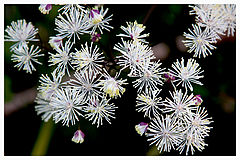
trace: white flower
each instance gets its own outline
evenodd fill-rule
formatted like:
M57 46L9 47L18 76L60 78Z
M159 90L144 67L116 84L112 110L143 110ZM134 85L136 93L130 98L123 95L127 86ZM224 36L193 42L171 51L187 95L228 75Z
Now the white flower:
M119 59L117 64L118 64L123 67L122 69L129 67L131 71L130 72L128 76L136 76L142 71L144 66L146 66L146 64L149 64L153 62L150 62L150 60L155 58L153 54L153 52L150 47L147 46L140 42L135 41L134 43L126 42L122 39L123 44L121 44L119 43L114 46L114 49L122 53L122 55L116 57Z
M22 45L24 46L18 46L18 47L13 49L14 52L11 57L11 60L13 60L13 62L17 62L17 63L14 67L20 68L19 69L19 70L23 68L23 70L26 70L26 72L31 74L33 72L31 71L36 71L35 67L33 66L32 61L39 64L43 64L39 62L38 63L37 57L44 56L44 54L37 54L41 51L38 46L34 49L34 45L32 45L30 49L29 49L27 45Z
M113 20L111 19L112 15L111 15L106 18L105 17L108 11L108 7L104 12L103 6L101 6L100 12L98 8L99 7L96 7L90 10L89 9L87 13L88 17L88 21L90 25L90 28L92 28L91 33L95 33L97 28L98 28L101 34L103 34L102 30L104 29L108 31L111 31L109 30L114 28L113 27L109 25L109 21Z
M49 105L50 101L51 100L47 98L42 94L44 93L40 92L37 95L37 96L35 100L35 101L37 104L35 107L35 109L37 113L37 115L42 114L41 116L42 120L44 120L46 122L53 116L54 108L54 106Z
M74 134L73 138L72 139L73 142L78 143L83 143L84 141L85 134L79 129L80 130L77 130Z
M170 91L171 99L167 97L166 96L165 102L164 100L163 105L166 107L162 109L161 110L165 113L169 113L173 114L176 118L180 118L184 119L184 120L190 116L190 112L197 109L197 108L195 105L195 100L193 99L194 95L191 93L192 94L188 96L187 94L187 90L183 95L181 88L180 90L177 90L172 93Z
M112 98L115 97L116 99L119 95L120 98L122 93L123 94L125 92L125 88L124 88L120 85L126 84L128 83L124 83L128 80L121 80L123 79L117 80L118 76L119 78L120 72L118 73L116 73L115 77L111 77L107 72L104 68L105 73L104 71L105 75L104 73L105 80L100 80L100 85L102 85L101 91L102 90Z
M212 55L211 49L212 50L216 49L216 47L211 44L218 42L215 40L219 37L218 36L214 31L208 31L206 28L203 32L201 29L199 25L192 25L193 27L193 31L192 31L189 29L190 34L184 32L184 35L186 38L187 39L182 42L186 45L185 46L189 48L188 52L190 53L194 52L194 57L198 57L199 59L202 55L204 58L209 55L208 54Z
M7 29L5 29L5 33L6 31L8 35L5 35L5 41L9 41L18 42L10 47L12 51L15 47L18 47L24 45L29 41L40 41L37 39L35 39L35 35L38 33L38 29L33 26L31 22L28 23L24 20L17 20L17 22L12 21L11 24L11 26L7 26Z
M185 148L186 148L186 155L188 155L188 153L191 149L191 154L193 155L195 151L194 147L198 149L200 151L202 151L207 144L203 141L205 140L195 134L194 130L188 130L184 133L183 138L184 139L178 147L177 150L180 150L180 155Z
M63 10L62 14L65 14L70 11L74 9L76 9L83 12L86 12L85 7L78 4L65 4L63 7L58 10L59 13L62 9Z
M196 12L196 23L200 26L205 28L210 32L214 32L218 34L218 35L225 35L224 33L226 30L226 23L224 23L224 16L222 9L223 5L219 4L200 4L193 7L193 8ZM218 36L215 38L220 39L220 37Z
M89 100L91 97L100 96L101 92L97 89L99 89L99 85L100 81L99 80L101 77L101 75L94 72L90 70L91 71L86 72L80 71L76 71L74 75L74 78L76 79L70 79L70 80L69 84L77 90L82 91L80 92L83 98L83 100Z
M194 147L200 151L202 151L207 144L204 142L204 138L209 135L210 130L212 127L207 126L214 121L211 121L212 118L207 118L208 115L207 112L204 107L202 108L198 107L196 113L191 112L191 113L188 120L186 122L184 126L186 126L186 128L184 134L184 138L183 140L177 149L178 150L179 150L181 154L182 152L186 147L186 155L188 155L188 153L191 149L191 154L193 155L195 150Z
M234 4L224 4L222 8L223 8L223 15L225 16L224 21L224 23L228 24L226 25L227 31L227 36L234 36L235 31L236 27L236 5Z
M148 123L142 122L141 122L137 125L135 125L135 129L139 135L140 133L141 137L144 133L146 133L148 125Z
M202 15L202 16L207 12L210 10L211 5L207 4L197 4L193 5L190 5L188 6L194 10L192 10L188 13L191 15L195 15L200 16Z
M157 85L162 85L163 83L163 82L162 78L161 78L164 73L165 68L160 68L161 65L160 60L158 61L153 63L149 63L145 66L144 67L139 73L140 74L136 76L138 79L134 81L133 80L133 85L136 89L138 86L138 93L140 93L145 86L145 93L148 90L153 91L158 89Z
M210 130L212 127L207 126L214 121L211 121L212 118L207 118L208 114L204 107L198 107L195 114L195 112L192 112L190 116L189 116L187 128L189 130L194 130L194 133L201 137L202 138L204 138L209 135Z
M87 41L85 44L85 48L82 44L81 46L81 50L79 51L76 49L75 48L76 52L71 54L72 58L73 58L72 63L73 64L74 64L77 71L81 69L81 70L86 71L86 69L91 70L94 72L98 72L100 71L102 67L101 63L103 62L103 53L98 51L100 50L99 49L96 45L93 50L93 43L92 41L90 47L88 47Z
M57 35L63 38L67 38L69 42L73 36L73 44L75 44L75 39L76 35L79 41L80 37L79 35L81 35L85 33L90 33L86 30L89 28L89 25L86 19L86 14L83 14L85 13L79 11L75 7L65 14L64 15L64 16L60 14L58 16L55 20L56 28L55 30L59 32Z
M69 126L69 123L70 121L73 126L75 124L75 120L79 121L78 116L84 116L78 111L82 111L83 109L81 105L82 105L82 98L79 93L79 92L74 89L68 88L60 88L55 92L56 96L52 97L50 103L51 106L54 107L54 114L53 118L57 124L60 121L62 121L63 125L65 125Z
M47 99L49 99L54 95L56 91L61 85L61 83L63 75L60 73L56 73L56 70L52 72L52 79L54 80L52 80L47 76L49 75L44 76L42 73L42 75L39 82L41 83L39 87L38 88L39 92L41 92L43 96Z
M64 38L60 37L56 36L57 37L50 37L49 43L52 48L54 49L62 47L63 44L62 39Z
M215 32L220 35L225 35L225 31L227 30L227 36L234 36L234 34L236 26L236 5L234 4L198 4L194 6L189 6L193 8L192 12L191 10L190 13L191 14L196 14L197 17L196 18L197 23L202 27L206 27L207 30L210 30ZM217 38L220 39L220 37Z
M116 36L127 37L128 37L135 41L140 41L145 43L149 43L147 42L143 39L149 36L149 32L148 34L144 34L140 35L142 31L143 32L144 31L146 27L144 26L142 25L144 24L138 24L137 21L134 21L134 23L132 22L127 22L127 27L121 26L120 28L127 34L120 34Z
M45 14L49 14L49 13L52 8L52 4L40 4L39 9L41 12L41 13Z
M92 121L92 124L97 124L97 127L99 127L99 125L103 125L103 120L105 119L110 125L111 123L110 118L116 119L115 118L115 110L117 107L113 104L109 104L109 100L111 99L106 99L104 96L100 101L98 98L92 97L89 102L88 104L89 105L84 108L85 112L89 112L84 116L91 121Z
M147 132L147 136L150 137L147 141L152 141L150 145L156 143L157 149L161 152L163 151L170 152L171 148L175 149L175 147L174 146L179 144L180 143L182 139L182 135L178 129L177 122L167 115L165 119L162 115L155 118L157 119L153 119L153 121L151 121L149 127L147 128L149 132Z
M189 88L192 92L193 91L193 87L192 87L191 83L194 83L200 85L204 85L197 79L203 78L204 76L199 74L203 73L203 71L199 65L196 61L197 60L191 59L193 58L188 59L186 67L184 64L184 60L183 57L180 64L179 61L173 63L172 66L172 67L174 70L169 69L170 74L175 77L175 80L173 80L174 84L176 82L178 82L177 86L182 83L182 87L185 87L185 89Z
M53 63L48 66L57 65L57 68L55 70L61 74L65 75L65 71L66 69L69 76L70 76L68 68L68 64L72 69L71 62L70 51L73 44L68 42L67 43L66 41L65 46L57 47L54 49L58 52L55 54L53 54L49 52L50 56L49 62Z
M160 110L160 106L162 105L162 98L160 97L158 97L161 91L162 90L157 90L153 91L149 90L147 93L143 92L142 94L138 94L136 100L137 105L135 106L139 108L136 108L136 111L140 112L144 112L144 117L149 117L151 119L160 115L158 111Z

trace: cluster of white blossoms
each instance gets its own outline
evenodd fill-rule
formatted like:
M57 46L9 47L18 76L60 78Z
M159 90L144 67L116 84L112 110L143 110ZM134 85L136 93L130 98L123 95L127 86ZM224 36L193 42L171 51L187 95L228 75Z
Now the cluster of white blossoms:
M117 64L121 67L122 67L122 70L127 68L130 69L130 73L127 75L130 77L135 77L136 79L133 83L135 88L138 88L138 93L140 93L143 89L146 93L150 88L150 91L156 90L158 85L162 85L163 84L163 80L162 76L164 73L164 68L161 68L161 64L159 60L154 62L152 61L156 58L155 57L151 48L146 43L145 37L149 36L149 34L145 34L141 35L141 31L142 33L146 27L141 24L139 24L135 21L134 23L130 22L127 22L127 27L121 26L121 29L126 33L117 35L118 36L131 38L132 39L126 41L122 38L121 37L122 43L115 44L114 49L120 52L121 54L122 55L116 57L118 60Z
M112 15L107 16L108 10L103 8L103 6L87 7L83 5L73 4L67 4L58 10L59 14L55 19L56 31L56 35L49 37L49 43L52 48L52 52L48 52L49 56L49 66L53 66L54 69L50 76L42 74L39 81L38 92L37 96L35 100L36 104L35 109L37 113L46 122L51 119L56 123L60 122L65 126L76 125L81 118L86 118L98 127L108 122L110 125L112 119L115 119L115 112L118 107L111 103L111 99L121 97L126 89L122 86L127 84L127 79L121 79L120 74L124 71L129 72L127 76L133 79L133 87L137 89L136 107L136 111L144 113L144 117L149 119L150 123L142 122L135 126L136 131L141 135L146 135L151 145L155 144L160 152L170 152L172 149L177 150L181 153L185 150L193 154L196 149L202 151L207 145L204 139L209 136L211 119L207 117L208 115L206 109L200 105L203 101L200 95L193 95L193 88L192 84L203 85L200 81L203 71L198 63L192 58L188 59L186 64L184 58L173 63L170 69L162 68L160 60L156 60L152 49L146 39L150 33L143 33L146 27L136 22L127 22L125 26L119 27L125 32L117 35L121 38L121 42L114 45L114 50L118 51L120 55L116 57L116 63L121 68L119 72L115 72L115 76L111 76L108 72L113 73L105 67L105 56L96 43L100 40L104 30L109 31L114 27L109 25ZM217 48L211 44L216 42L227 30L227 36L235 34L235 5L195 5L190 13L196 14L197 24L193 25L194 29L190 34L183 33L187 39L184 43L190 48L189 52L194 51L196 56L212 54L210 50ZM7 27L6 32L5 40L17 42L11 48L14 53L11 60L19 63L15 66L30 73L36 70L31 61L40 64L36 59L44 54L37 54L41 51L32 45L29 50L28 45L29 41L38 41L35 37L38 32L31 23L28 23L24 20L18 20ZM83 143L85 135L79 128L74 134L72 141L76 143ZM175 90L169 91L170 95L162 98L162 91L161 87L167 83L171 84ZM50 4L41 4L38 9L44 14L49 14L53 6ZM91 37L92 42L87 42L81 45L75 45L85 33ZM224 27L218 25L224 23ZM204 32L200 29L204 27Z
M221 40L221 36L234 36L235 31L236 27L236 5L234 4L196 4L198 5L188 6L194 9L190 11L190 15L195 15L196 22L197 23L192 25L193 29L194 30L188 29L190 33L184 33L184 37L187 39L183 41L185 45L185 46L189 48L188 52L190 53L194 52L194 57L196 57L200 58L203 56L204 58L209 55L212 55L212 50L216 49L217 48L213 45L217 43L217 40Z
M89 9L88 7L88 9L83 6L77 5L66 5L60 9L59 11L63 10L63 12L59 14L55 21L56 26L57 26L55 30L59 33L55 36L62 37L62 40L66 38L68 42L72 40L73 38L73 43L75 43L76 39L80 40L80 36L84 34L90 34L90 35L94 34L97 29L102 35L104 30L110 31L113 27L109 25L109 21L113 20L111 19L112 15L106 17L108 10L107 8L105 11L102 5L100 8L96 6L96 7Z
M38 34L38 29L33 26L31 22L27 23L25 19L21 20L17 20L17 22L11 21L11 26L7 26L5 30L6 33L4 41L8 41L15 42L10 48L10 51L14 53L11 55L11 59L13 62L17 62L17 64L13 67L17 67L20 71L22 69L31 74L32 72L36 70L32 62L36 63L41 64L38 60L37 58L41 56L43 56L43 54L38 54L41 50L37 45L36 49L32 44L30 48L29 46L29 42L32 41L38 41L40 40L35 38L36 34Z
M137 100L136 110L139 112L144 112L144 117L148 117L151 121L149 123L143 122L135 126L137 132L141 135L145 134L148 139L147 141L151 141L150 145L155 144L160 152L170 152L172 149L180 151L181 154L185 148L186 150L186 156L191 150L191 154L194 154L195 149L202 151L207 144L205 143L205 139L209 134L211 127L208 126L212 123L211 118L206 117L208 116L207 112L204 107L201 107L202 101L203 101L200 95L193 95L192 92L189 96L187 88L184 87L185 92L182 91L182 89L178 89L173 83L175 79L172 79L171 82L174 88L174 91L169 91L171 97L166 97L164 101L160 95L161 90L156 90L149 92L144 92L138 95ZM186 83L189 84L192 82L190 80L195 80L194 76L189 77ZM181 76L181 73L177 73L176 76ZM194 65L188 67L194 68ZM191 73L192 70L188 71Z
M93 7L75 4L65 4L58 10L59 14L55 19L56 31L56 35L49 37L49 43L53 50L49 52L49 66L53 66L53 70L50 76L42 74L39 81L38 92L37 96L35 100L36 104L35 109L45 122L52 120L56 123L60 122L65 126L75 125L79 121L81 117L87 119L99 127L107 122L111 125L111 120L115 118L115 111L118 107L111 103L111 99L120 97L125 91L123 85L127 84L125 79L120 78L121 71L112 77L104 67L104 57L103 53L95 42L99 41L104 30L109 31L113 28L109 23L111 20L112 15L108 15L108 9L104 9L103 5L97 5ZM31 73L36 70L32 62L42 64L36 59L44 54L39 54L40 50L39 47L28 47L29 41L40 41L34 37L38 34L38 29L33 26L31 22L28 23L24 20L19 20L16 22L12 22L11 26L7 26L5 38L5 41L10 41L17 42L10 48L14 53L11 60L18 63L14 66ZM72 141L78 143L83 143L85 134L79 129L74 134ZM49 14L54 5L50 4L41 4L39 7L40 12L44 14ZM91 42L87 42L83 45L76 45L83 34L88 34L91 38Z
M121 86L127 84L125 80L119 79L119 73L116 73L115 77L110 76L107 71L103 66L105 57L98 47L93 41L84 45L75 45L77 40L80 40L81 35L88 34L91 36L97 32L103 33L103 29L108 31L113 27L109 25L112 15L106 17L108 9L104 10L102 5L101 7L86 8L80 5L64 5L61 9L57 10L60 12L55 20L57 35L55 36L51 36L49 42L55 53L50 53L49 66L56 66L52 74L52 78L49 78L48 75L40 77L40 85L38 89L39 92L36 99L36 110L38 114L41 114L43 120L47 121L51 118L57 123L62 121L62 124L67 126L76 124L80 117L86 118L98 127L106 122L111 123L111 119L115 119L115 111L118 107L111 103L110 102L112 98L118 98L123 94L126 89ZM82 143L84 140L84 133L80 130L76 131L72 140L77 143Z
M136 131L141 135L145 135L151 143L150 145L155 144L160 152L170 152L171 149L178 150L181 154L184 149L186 149L186 155L190 150L193 155L195 149L202 151L207 144L205 142L205 137L209 136L210 128L211 118L207 118L207 113L204 107L200 107L202 100L200 95L194 96L192 92L189 96L188 91L193 91L192 84L204 85L198 80L203 78L203 71L195 59L188 59L187 64L184 63L184 58L181 59L181 64L178 60L172 64L172 68L167 71L165 68L161 68L160 60L156 60L152 50L145 38L150 34L140 34L145 30L145 26L136 22L127 22L127 27L121 26L121 29L126 33L119 34L122 42L115 44L114 49L122 54L116 58L118 59L117 64L122 67L120 70L129 69L129 76L137 79L133 81L133 85L137 90L136 107L136 111L144 113L144 117L146 117L151 121L148 123L142 122L135 126ZM174 91L169 91L171 98L167 97L164 100L161 96L162 89L159 88L169 81L173 85ZM180 87L184 88L185 92L184 94L181 89L177 89ZM123 38L130 38L130 40L126 40Z

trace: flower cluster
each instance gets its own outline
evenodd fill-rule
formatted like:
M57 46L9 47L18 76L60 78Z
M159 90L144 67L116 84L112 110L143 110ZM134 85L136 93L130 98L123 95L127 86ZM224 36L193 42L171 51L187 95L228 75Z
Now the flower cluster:
M118 58L118 63L122 68L122 70L127 68L131 71L127 76L136 78L132 85L137 88L136 111L144 113L144 117L150 118L150 123L142 122L135 126L137 133L141 135L146 135L151 143L150 145L155 144L160 152L170 152L170 149L179 150L181 154L186 147L186 155L190 150L193 155L196 147L201 152L207 144L204 140L206 136L209 136L210 129L209 125L212 121L211 118L207 118L207 113L204 107L200 107L202 100L200 95L187 94L189 88L192 93L193 89L192 84L204 85L198 80L203 78L203 71L195 59L188 59L186 66L184 63L184 58L181 59L181 64L178 60L172 64L172 68L167 71L163 68L161 66L160 60L156 61L152 50L148 43L144 38L150 34L145 34L141 35L145 28L142 24L138 24L135 20L135 23L127 22L127 27L120 26L125 33L124 34L120 34L122 42L115 45L113 48L122 54L116 58ZM165 83L163 82L170 82L173 86L174 90L173 92L169 91L171 98L167 97L164 100L161 96L162 89L159 88ZM185 93L183 93L181 89L177 89L178 86L185 88ZM125 42L124 37L132 38Z
M145 91L144 92L157 90L157 86L162 85L163 83L163 79L161 75L164 74L164 68L161 68L161 64L160 61L157 61L153 62L154 59L155 61L155 57L152 50L150 46L146 45L147 41L142 38L146 38L149 34L145 34L141 35L141 31L142 33L146 27L141 24L139 24L135 21L134 23L130 22L127 22L127 27L125 27L121 26L121 29L127 34L119 34L118 36L131 38L131 40L126 41L122 38L121 37L122 43L115 44L114 49L120 52L122 55L116 57L118 60L117 64L121 66L122 70L128 68L130 69L130 73L128 75L129 77L133 77L138 78L133 82L135 88L138 88L138 93L141 93L143 89Z
M127 76L133 79L132 83L137 92L136 105L136 111L142 112L149 122L142 122L136 125L135 128L138 134L146 136L151 145L155 144L160 152L170 152L172 149L177 150L181 153L185 150L187 155L189 152L194 153L195 149L202 151L207 145L204 140L209 134L211 127L212 120L208 116L206 109L200 105L203 101L200 95L194 95L192 84L203 85L200 81L203 71L198 63L192 58L188 59L186 64L184 58L173 63L169 69L163 68L161 60L156 60L152 49L147 40L149 33L143 33L146 27L136 21L132 22L127 22L125 26L120 27L124 33L121 33L116 36L121 37L121 42L115 44L113 49L121 53L114 60L120 67L120 71L110 70L111 67L106 67L105 54L97 44L101 38L102 30L110 31L113 27L109 25L113 15L107 16L108 9L104 9L102 5L91 7L75 4L65 4L58 10L59 14L55 19L56 30L56 35L49 37L49 43L52 49L49 53L49 64L53 69L51 76L42 74L39 81L38 92L37 96L35 100L36 104L35 109L38 115L46 122L52 120L56 123L60 122L65 126L76 125L81 118L87 119L98 127L106 123L111 124L112 119L115 119L115 112L118 107L111 103L112 99L121 97L126 89L122 86L127 84L127 79L120 78L123 71L128 72ZM185 45L190 48L189 52L195 52L194 56L205 57L216 47L212 44L217 42L221 35L234 35L236 24L236 20L235 5L195 5L190 13L196 15L196 20L197 24L193 25L193 31L189 29L190 34L183 33L187 40L184 41ZM38 41L35 37L38 32L31 23L27 23L24 19L16 22L12 22L11 26L7 26L5 40L6 41L18 42L11 47L11 51L13 51L12 60L18 63L14 66L31 73L36 70L32 62L42 64L36 59L41 56L39 47L28 47L29 41ZM78 126L78 130L73 134L72 141L76 143L83 143L85 135ZM173 91L169 90L170 96L163 97L161 87L167 83L173 86ZM41 4L38 9L44 14L49 14L53 6L50 4ZM90 36L91 42L85 42L85 44L77 44L84 33Z
M42 115L42 120L47 121L51 118L57 123L61 121L64 126L75 125L79 118L83 117L91 121L99 127L105 120L109 123L111 123L111 118L114 118L116 106L112 103L110 103L111 98L116 98L121 96L125 90L122 85L126 84L126 80L118 80L119 74L112 78L103 67L104 55L100 51L97 45L94 45L93 40L89 45L87 42L79 48L75 45L77 40L80 40L80 36L84 34L90 34L91 36L98 30L102 35L104 29L108 31L112 28L109 24L112 15L106 18L106 16L108 9L104 10L102 5L102 8L95 7L90 9L80 5L65 5L57 11L61 12L55 20L57 35L55 36L51 36L49 43L55 53L50 53L49 66L56 66L52 74L52 79L44 75L40 79L40 85L38 88L39 93L36 99L36 109L37 113ZM84 139L84 135L82 130L76 131L72 140L77 143L82 143Z
M26 70L26 72L31 74L32 72L36 70L32 63L32 61L36 63L41 64L38 60L37 57L43 56L43 54L37 54L42 50L37 46L34 50L34 45L31 45L31 47L28 46L29 41L40 41L37 39L35 39L36 34L38 33L38 29L33 26L31 22L27 23L25 19L21 20L17 20L17 22L12 21L11 26L7 26L7 30L6 28L5 31L8 35L5 35L5 41L17 42L9 48L12 53L13 50L12 58L13 62L17 62L18 63L14 66L19 68L19 70L23 68L23 70Z
M100 40L104 30L110 31L113 27L109 25L112 15L107 16L109 10L102 7L104 6L85 7L84 5L72 4L66 4L58 10L59 14L55 19L56 28L55 29L58 33L54 36L49 37L49 45L53 48L53 52L49 52L49 66L56 66L50 77L47 75L42 75L39 82L38 93L35 101L37 104L35 107L37 114L41 114L43 120L47 121L52 118L57 123L61 121L64 125L74 125L78 121L80 117L84 117L89 120L98 127L103 124L104 119L111 124L111 118L114 118L116 106L110 102L111 99L120 97L126 90L121 86L127 84L125 80L119 79L120 73L116 73L115 77L110 76L103 65L104 59L103 53L99 50L98 46L92 43ZM27 23L26 20L19 20L16 22L12 22L11 26L7 26L5 38L5 41L17 42L10 48L13 52L12 57L13 62L18 63L14 66L27 71L25 72L30 73L36 70L32 62L40 64L37 58L44 55L39 53L41 50L33 45L28 47L29 41L40 41L35 38L38 33L38 29L33 26L31 22ZM83 34L88 34L92 41L89 46L87 42L79 48L74 46ZM80 130L76 131L72 140L77 143L84 141L84 133ZM53 6L52 4L41 4L38 9L44 14L49 14ZM72 79L70 75L74 75ZM136 27L142 27L137 25ZM75 73L71 73L75 70ZM70 78L70 80L65 80Z
M206 117L208 116L207 112L205 108L200 106L202 100L200 95L195 96L192 94L188 95L187 90L183 93L181 89L170 92L171 98L166 97L162 102L162 98L158 96L151 97L147 95L142 95L137 98L137 105L142 107L138 109L144 111L146 115L150 118L150 123L141 122L141 123L135 126L137 132L141 135L145 134L150 142L150 146L151 145L155 144L160 152L170 152L171 149L178 150L181 154L185 149L188 156L189 152L194 155L195 149L201 151L208 145L205 143L205 139L209 134L211 128L213 128L208 126L212 123L211 118ZM153 116L148 116L151 112Z
M91 35L97 31L95 30L99 30L99 31L102 35L104 30L110 31L113 27L109 25L109 21L113 20L111 19L112 15L106 17L106 15L108 11L108 9L104 10L102 5L101 9L98 7L94 7L90 9L88 8L87 10L84 6L78 5L66 5L59 10L59 11L63 10L63 12L59 14L55 21L56 26L57 26L55 30L60 33L56 35L63 38L62 39L66 38L68 40L66 41L71 41L73 38L73 43L75 43L76 39L80 40L80 36L84 34L89 34Z
M196 24L193 24L193 30L188 29L190 33L184 33L186 40L183 41L185 45L185 46L189 48L188 52L190 53L194 52L194 57L199 57L199 59L202 55L204 58L210 54L211 56L212 54L212 50L216 49L217 48L213 45L218 42L216 41L221 39L220 35L221 36L225 35L228 36L234 36L236 25L236 5L234 4L196 4L198 5L188 6L194 9L190 11L190 15L195 15L196 20Z

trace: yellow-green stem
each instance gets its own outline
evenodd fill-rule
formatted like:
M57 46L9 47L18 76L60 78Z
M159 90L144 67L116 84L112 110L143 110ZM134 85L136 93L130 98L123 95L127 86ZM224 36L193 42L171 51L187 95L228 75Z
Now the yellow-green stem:
M51 138L54 131L54 124L52 120L49 120L47 123L43 122L40 129L39 134L36 141L32 151L31 155L36 156L41 156L46 155Z

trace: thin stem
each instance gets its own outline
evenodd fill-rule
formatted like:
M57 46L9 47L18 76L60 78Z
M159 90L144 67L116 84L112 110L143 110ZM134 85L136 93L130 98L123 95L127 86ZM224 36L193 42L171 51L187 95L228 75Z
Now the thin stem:
M174 89L175 92L176 90L176 88L171 79L171 83Z
M46 155L51 138L53 134L54 130L55 129L54 124L52 120L49 120L47 123L43 122L39 132L39 134L36 141L32 151L31 155L36 156L41 156Z
M41 49L44 50L48 51L52 49L44 45L44 43L41 38L39 32L38 32L37 36L38 34L38 36Z
M152 5L145 17L143 21L143 24L145 24L154 10L157 6L158 5Z
M27 105L33 103L34 100L37 94L37 90L36 87L32 87L34 88L27 89L19 93L16 93L11 101L5 104L4 105L4 115L7 116L19 110L24 107L29 106Z

